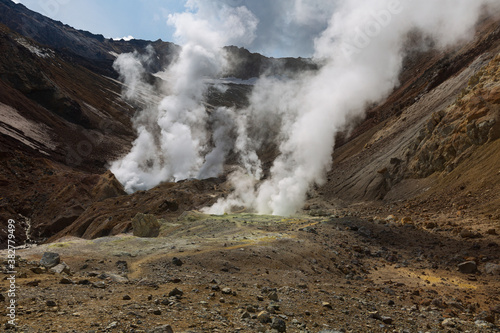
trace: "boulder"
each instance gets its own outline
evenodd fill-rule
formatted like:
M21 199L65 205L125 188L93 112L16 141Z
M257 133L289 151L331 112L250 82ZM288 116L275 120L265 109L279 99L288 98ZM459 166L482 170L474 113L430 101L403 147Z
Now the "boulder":
M133 235L139 237L158 237L160 228L161 225L155 215L147 214L137 213L132 220Z
M475 273L477 270L477 264L473 261L467 261L459 264L458 265L458 269L461 273L470 274Z
M42 257L40 261L40 265L48 269L54 267L60 263L60 257L58 253L50 252L45 252Z

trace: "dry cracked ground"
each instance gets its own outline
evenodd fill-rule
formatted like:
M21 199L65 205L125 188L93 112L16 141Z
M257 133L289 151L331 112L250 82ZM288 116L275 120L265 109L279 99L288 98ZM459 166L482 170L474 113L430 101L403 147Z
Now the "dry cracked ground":
M11 328L6 322L6 306L1 307L2 331L23 332L331 332L499 332L500 295L499 236L489 221L477 221L472 231L463 218L448 216L406 216L396 213L404 211L393 205L394 215L387 216L385 210L366 211L362 214L345 210L311 210L303 215L286 218L245 214L210 216L195 212L185 213L179 218L162 224L159 238L143 238L125 234L89 240L67 237L56 242L18 251L17 284L17 327ZM57 253L64 264L48 270L39 264L44 252ZM1 302L6 305L9 282L6 273L0 284Z

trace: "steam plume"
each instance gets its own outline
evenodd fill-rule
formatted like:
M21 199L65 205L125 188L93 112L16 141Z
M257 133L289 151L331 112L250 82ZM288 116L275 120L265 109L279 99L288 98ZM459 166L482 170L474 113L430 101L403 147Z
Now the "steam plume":
M250 97L250 104L245 110L220 109L209 117L203 106L203 98L206 88L203 77L217 77L225 66L219 47L244 37L249 31L251 38L265 45L256 23L272 26L274 18L253 13L245 6L233 7L219 1L187 1L197 11L174 15L168 21L176 26L179 37L185 41L179 60L166 71L171 80L165 97L158 107L146 109L147 116L140 116L136 122L138 137L131 152L123 159L112 164L112 170L129 191L153 186L161 181L195 177L215 176L221 172L225 157L231 149L238 154L241 166L229 176L235 191L205 211L220 214L242 205L259 213L289 215L301 208L308 192L314 184L324 184L326 172L331 168L331 157L336 132L345 128L353 117L362 116L368 104L384 100L398 83L397 79L405 52L404 47L406 36L416 29L435 40L437 46L443 48L472 36L474 25L482 10L500 11L500 4L495 0L470 1L466 0L424 0L418 1L358 0L332 1L296 0L291 11L296 13L298 8L308 8L310 14L292 15L294 24L324 28L314 39L313 60L320 65L320 69L290 78L263 77L258 80ZM280 150L267 178L262 180L263 170L257 152L272 141ZM210 136L207 130L209 123L212 127L214 147L211 151L207 148ZM329 15L313 15L319 9L323 12ZM142 119L158 119L147 122Z
M217 145L204 165L204 158L210 137L207 132L208 115L203 102L207 89L206 78L217 78L226 65L225 56L222 51L222 47L230 43L240 43L245 40L251 40L257 23L256 17L244 7L231 7L220 3L201 1L188 1L186 13L170 15L168 23L175 26L177 39L184 44L178 59L162 74L167 81L163 91L166 96L157 104L150 105L133 120L139 137L134 141L132 151L120 160L113 162L110 168L124 186L127 192L150 188L164 181L175 181L183 179L215 175L216 171L220 172L222 162L213 161L215 157L223 158L228 148L224 145L220 136L224 136L224 130L216 130L215 140ZM134 54L121 54L115 62L115 67L119 72L127 86L124 92L124 98L137 98L139 88L146 84L142 81L144 57ZM216 125L228 125L220 121L215 121ZM211 17L210 22L204 17Z
M249 186L249 182L242 179L240 172L236 173L232 179L236 191L226 199L222 199L205 211L218 214L228 211L235 206L242 205L253 209L258 212L285 215L293 214L302 206L312 185L324 183L326 173L331 167L331 157L336 132L344 128L352 117L363 114L368 104L384 99L398 83L397 79L404 55L405 36L415 28L434 39L439 47L445 47L471 36L475 22L484 6L496 11L500 9L498 2L490 1L471 2L466 0L458 1L385 1L361 0L357 1L339 1L326 29L315 40L314 59L323 66L315 75L304 75L289 81L273 82L267 79L258 81L251 100L258 103L250 106L250 112L264 112L268 115L280 117L279 146L280 154L273 164L270 177L254 187ZM260 125L248 122L247 129Z

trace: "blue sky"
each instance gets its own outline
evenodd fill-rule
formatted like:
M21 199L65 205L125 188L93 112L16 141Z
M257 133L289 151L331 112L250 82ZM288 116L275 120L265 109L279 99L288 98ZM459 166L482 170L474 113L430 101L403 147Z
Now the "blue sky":
M181 0L17 0L30 9L74 27L110 38L122 37L130 35L139 39L154 40L161 39L167 41L172 41L173 28L166 23L168 14L184 11L185 1Z
M119 38L129 36L139 39L154 40L160 39L167 41L177 42L173 36L174 28L167 24L168 15L185 11L186 0L12 0L21 3L32 10L76 28L103 35L108 38ZM333 0L195 0L205 4L209 2L220 3L234 7L245 7L254 14L258 21L256 37L251 44L238 46L245 46L253 52L258 52L268 56L279 57L289 56L294 57L310 57L314 50L314 40L326 27L337 2Z

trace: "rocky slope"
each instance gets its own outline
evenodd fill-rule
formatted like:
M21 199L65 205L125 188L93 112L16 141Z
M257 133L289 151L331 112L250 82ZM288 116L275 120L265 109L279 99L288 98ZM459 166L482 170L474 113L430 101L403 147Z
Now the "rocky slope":
M462 186L462 179L451 181L451 171L461 165L469 169L470 179L487 179L490 185L496 184L496 171L486 173L470 167L477 159L473 157L483 150L491 150L487 155L497 156L498 119L497 80L494 73L498 70L497 56L500 50L500 31L497 18L485 18L478 26L478 31L474 40L439 54L433 51L410 53L405 62L405 70L401 75L401 84L385 102L368 111L367 118L351 131L351 135L347 141L340 136L334 156L334 167L329 176L329 183L319 190L329 199L340 198L348 202L356 201L383 200L390 202L396 200L405 200L420 194L425 190L433 189L449 192L454 188ZM492 167L496 163L492 160L482 160ZM475 169L477 174L472 176Z

